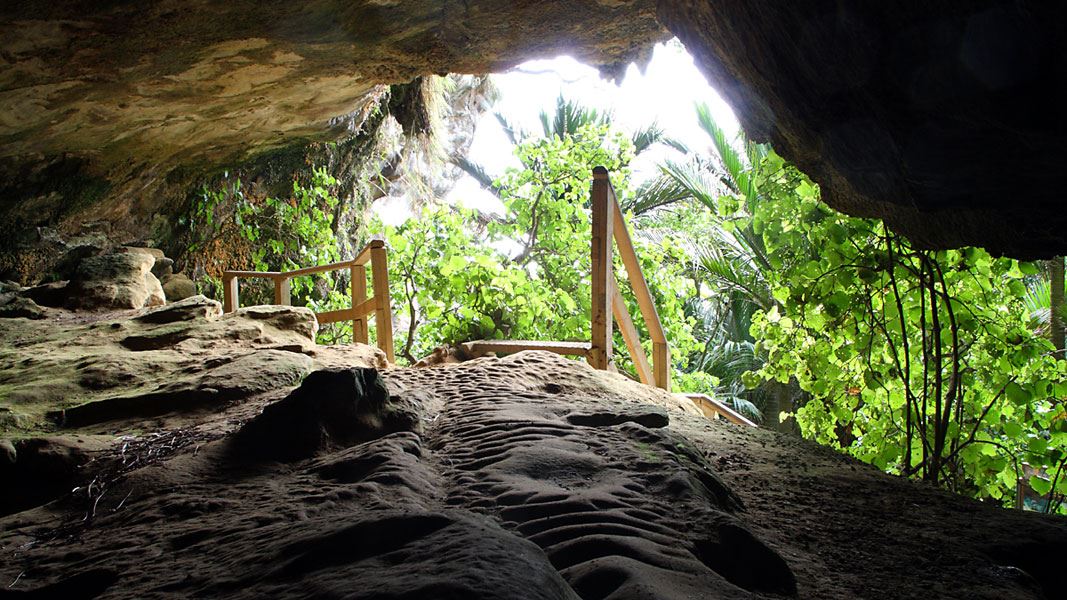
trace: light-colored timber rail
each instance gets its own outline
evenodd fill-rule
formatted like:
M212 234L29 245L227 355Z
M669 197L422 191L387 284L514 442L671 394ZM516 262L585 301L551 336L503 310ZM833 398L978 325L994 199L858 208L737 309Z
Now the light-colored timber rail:
M388 263L386 246L383 240L372 240L352 260L282 272L244 271L225 271L223 275L224 299L224 312L231 312L239 308L239 289L238 280L242 278L272 279L274 286L274 303L280 305L291 305L290 280L296 277L346 269L350 269L352 307L344 309L315 313L320 324L351 320L353 324L353 339L360 343L369 343L368 315L374 315L378 347L385 352L389 362L395 362L392 326L392 318L388 280ZM369 263L371 268L372 280L372 294L369 298L366 283L366 267Z
M617 323L639 379L644 384L670 390L670 350L651 292L645 279L623 214L606 169L598 166L593 172L591 195L592 246L591 250L592 338L589 342L569 341L481 340L462 344L468 355L476 356L494 353L508 354L528 350L543 350L563 355L584 357L595 369L613 370L613 328ZM368 344L368 316L374 313L378 345L386 354L389 362L395 362L388 278L387 252L384 240L372 240L353 260L283 272L229 271L224 272L224 312L233 312L239 305L238 279L243 278L262 278L274 281L274 304L290 305L290 280L295 277L350 268L352 308L316 313L320 324L349 320L353 321L354 341ZM616 280L612 258L616 246L651 342L653 356L650 361ZM754 423L720 401L703 394L677 394L691 401L710 419L720 418L736 424L757 427ZM366 285L366 266L369 262L372 273L373 295L369 297Z
M582 356L596 369L607 370L613 368L613 326L616 321L640 381L670 391L670 350L652 296L642 272L625 220L607 171L603 166L593 169L591 196L592 245L591 252L591 291L592 295L591 326L592 338L590 342L557 342L494 340L470 342L464 346L475 355L494 352L511 353L526 350L545 350L565 355ZM616 282L613 265L613 251L616 246L652 343L652 358L651 363L641 343L639 334Z
M722 419L734 424L752 427L758 427L758 425L735 410L724 403L708 395L696 393L685 393L680 395L692 401L702 412L709 419Z

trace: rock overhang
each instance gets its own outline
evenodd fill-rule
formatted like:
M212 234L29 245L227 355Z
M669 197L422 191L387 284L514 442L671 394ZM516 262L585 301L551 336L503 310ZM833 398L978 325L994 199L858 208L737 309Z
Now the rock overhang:
M768 142L820 182L827 203L853 215L879 217L927 248L974 244L1023 258L1067 252L1067 215L1058 191L1067 124L1057 117L1067 79L1064 21L1048 3L997 1L887 4L827 1L716 3L701 0L573 0L561 2L396 2L391 0L282 2L278 1L95 3L28 0L0 7L4 35L0 57L0 160L34 161L42 157L77 156L103 179L130 179L131 164L215 164L304 140L332 139L359 128L386 86L429 73L501 71L526 59L568 53L613 75L672 33L682 39L714 86L722 91L753 138ZM104 203L118 203L127 186L106 195ZM121 219L123 210L103 209Z

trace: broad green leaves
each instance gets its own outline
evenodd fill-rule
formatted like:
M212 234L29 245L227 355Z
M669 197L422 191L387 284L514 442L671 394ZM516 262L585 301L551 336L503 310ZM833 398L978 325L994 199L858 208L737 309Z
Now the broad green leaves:
M977 248L936 252L918 250L876 221L833 214L818 202L817 187L793 168L770 155L766 164L755 165L760 200L737 226L757 229L776 266L771 283L776 306L754 317L752 331L769 358L759 375L765 380L785 381L792 377L812 397L795 412L803 434L892 472L922 477L956 491L1013 504L1016 478L1024 477L1023 464L1050 475L1029 480L1036 493L1048 494L1066 441L1051 436L1050 423L1064 417L1064 362L1053 359L1049 342L1029 328L1029 314L1021 300L1027 293L1025 277L1034 272L1032 265L992 256ZM1062 476L1055 482L1059 493L1067 492Z
M418 218L384 230L391 249L391 284L396 313L412 327L400 327L400 354L410 361L429 354L436 346L478 339L588 340L590 335L590 235L589 193L593 167L608 167L618 196L625 201L629 195L628 178L635 147L629 138L596 123L574 125L562 135L523 138L515 149L523 168L509 170L493 184L507 211L504 216L491 218L454 207L432 206L424 208ZM688 262L675 237L667 236L654 242L639 238L634 242L672 345L676 384L705 390L711 379L703 375L687 376L682 370L696 343L683 301L696 292L686 273ZM620 286L639 329L648 339L635 302L626 285ZM617 363L622 370L631 368L619 337ZM621 262L616 263L620 281L625 277Z

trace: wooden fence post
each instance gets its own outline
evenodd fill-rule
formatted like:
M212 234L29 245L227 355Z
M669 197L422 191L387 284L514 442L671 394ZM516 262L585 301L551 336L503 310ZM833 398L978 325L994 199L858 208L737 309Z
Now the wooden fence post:
M388 275L387 254L383 241L374 239L371 243L371 260L373 287L376 308L375 315L375 322L378 345L385 353L390 363L395 363Z
M236 276L228 273L224 273L223 278L223 284L224 298L223 311L226 313L234 312L239 305L238 280Z
M280 305L287 306L291 305L290 286L290 280L283 275L274 278L274 301L276 305Z
M608 170L602 166L593 169L593 182L591 196L592 222L591 273L592 302L591 307L591 327L592 335L589 361L594 368L606 370L612 361L612 297L611 293L613 280L612 255L613 242L611 206L609 202L609 189Z
M653 342L653 364L655 385L669 392L671 388L670 385L670 352L668 344L664 342Z
M353 308L360 306L367 298L366 271L364 265L354 265L350 266L352 304ZM367 344L369 340L368 319L364 314L353 320L353 341L359 343Z

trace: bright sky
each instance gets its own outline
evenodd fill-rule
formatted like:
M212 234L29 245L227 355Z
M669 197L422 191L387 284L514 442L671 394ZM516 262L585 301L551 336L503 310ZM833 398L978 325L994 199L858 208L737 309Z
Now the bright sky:
M528 61L509 72L493 76L501 97L493 109L506 116L510 122L527 130L540 131L539 113L543 110L553 111L558 95L593 108L611 110L621 131L631 132L654 121L669 134L696 150L707 150L710 141L697 124L694 105L698 102L707 102L716 120L729 136L735 136L740 128L731 110L696 68L691 57L679 42L673 41L655 47L652 59L643 74L635 65L630 65L623 80L617 84L603 80L596 69L565 56L549 60ZM469 156L475 162L483 165L494 176L501 174L507 166L520 166L500 125L490 112L479 120ZM464 176L447 197L449 201L484 210L493 210L500 206L496 198L481 189L475 180ZM666 151L648 151L633 166L636 178L640 180L652 173L656 160L662 158ZM388 222L403 221L406 217L397 206L375 206L379 215Z

